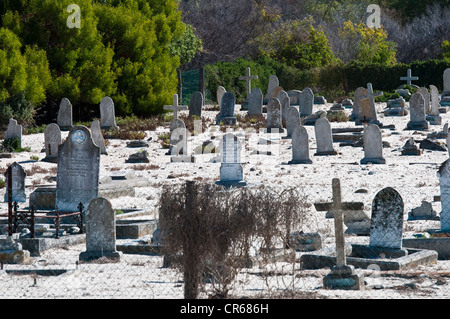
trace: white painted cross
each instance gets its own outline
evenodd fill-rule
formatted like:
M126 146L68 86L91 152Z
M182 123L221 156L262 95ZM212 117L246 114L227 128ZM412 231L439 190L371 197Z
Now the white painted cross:
M241 80L245 80L247 83L247 97L248 99L251 93L251 80L255 80L258 79L258 76L251 76L251 71L250 67L247 67L247 69L246 76L240 76L239 79Z
M417 77L413 77L412 75L412 71L413 70L409 69L407 71L407 76L405 77L401 77L400 80L403 81L407 81L407 85L411 85L411 84L413 80L415 81L420 79Z
M174 120L177 120L178 118L178 111L183 110L187 110L188 108L188 106L178 105L178 94L175 94L173 97L173 105L166 105L164 106L164 110L169 110L173 111L174 115Z

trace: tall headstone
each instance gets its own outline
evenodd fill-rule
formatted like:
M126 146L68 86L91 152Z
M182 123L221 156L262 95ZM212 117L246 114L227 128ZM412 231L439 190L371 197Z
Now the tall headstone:
M72 106L70 102L67 98L63 98L60 103L60 105L57 117L57 125L60 127L61 131L66 131L70 130L73 126Z
M304 88L298 98L299 102L299 108L300 116L302 117L309 116L311 115L313 111L314 99L314 95L313 91L309 88Z
M226 92L223 96L222 98L221 107L220 113L216 119L216 123L218 126L221 122L222 123L226 125L234 125L237 123L237 119L234 114L235 110L235 102L236 102L234 94L231 92Z
M116 129L118 128L115 121L115 111L114 104L113 100L109 97L105 97L101 100L100 105L100 116L101 128L106 130L112 128Z
M171 105L166 105L162 108L164 108L164 110L172 111L174 115L173 116L173 120L177 120L178 118L178 112L181 110L187 110L188 108L188 106L178 105L178 94L174 94L173 97L173 104Z
M380 191L375 197L372 203L372 216L370 232L370 242L369 247L374 247L394 249L402 249L402 243L403 222L404 204L401 195L394 189L389 187Z
M228 187L237 186L243 186L247 184L243 179L243 169L241 161L241 155L242 145L237 136L231 133L226 133L223 137L220 143L219 148L221 156L220 177L220 181L217 181L216 184L223 185Z
M291 161L288 162L288 164L312 164L309 154L309 139L308 134L304 126L300 126L295 128L292 134L292 152L293 156Z
M316 121L315 126L315 132L317 148L316 156L337 155L337 151L333 148L333 142L331 126L327 118L325 116L324 118L320 118Z
M370 163L375 164L385 164L386 160L383 157L383 153L382 134L380 128L375 124L370 124L365 127L363 135L364 151L364 158L359 162L362 164L366 164Z
M363 99L362 97L368 94L368 90L366 88L360 87L358 88L357 88L354 94L354 102L353 106L352 113L350 116L350 120L355 121L360 118L361 109L364 108L370 108L369 100L367 99Z
M286 117L288 109L290 106L290 100L289 96L287 92L283 90L282 90L278 93L277 97L281 104L282 118L282 120L286 121Z
M373 88L371 83L367 83L367 93L360 98L364 100L368 98L368 104L362 104L360 105L358 118L355 119L355 124L360 125L364 123L368 123L380 125L379 121L377 119L377 115L375 103L375 98L383 95L383 92L374 93Z
M422 94L415 92L411 97L409 102L410 106L410 120L407 125L407 130L426 130L429 128L429 124L426 120L425 105L425 101Z
M265 97L264 100L268 102L273 96L276 88L279 87L279 80L277 76L275 75L271 75L269 79L268 89Z
M4 140L13 139L17 138L19 141L21 147L22 137L22 125L18 124L17 121L17 120L10 118L9 121L7 129L4 133Z
M287 134L286 138L292 138L292 134L295 129L296 128L300 126L301 126L300 114L297 108L292 106L291 105L288 109L286 117L286 128Z
M441 99L442 99L446 96L450 96L450 68L448 68L444 71L443 76L443 91L441 94Z
M421 87L416 91L422 95L424 99L425 105L425 113L428 114L431 112L430 94L427 88L425 87Z
M436 86L432 85L430 85L430 101L431 105L430 110L430 114L426 116L426 120L432 125L441 125L442 123L442 117L440 116L439 109L440 105L439 101L440 97L439 96L439 92Z
M201 117L202 115L202 110L204 103L204 98L202 93L198 91L195 91L191 96L189 104L189 116L196 116Z
M71 212L78 211L78 205L81 201L85 208L89 205L90 201L98 196L100 160L100 148L94 142L90 130L84 126L76 126L71 129L67 138L63 144L59 145L58 154L58 167L56 197L56 205L59 212Z
M101 197L91 200L85 214L86 242L86 251L80 253L79 258L80 261L89 261L98 259L103 257L113 261L119 261L123 253L116 251L116 229L115 212L110 202L106 199Z
M57 161L59 145L62 144L62 140L60 127L56 124L54 123L50 123L52 124L47 125L44 133L45 147L46 156L43 161L55 162Z
M442 163L438 171L437 175L439 179L440 185L441 202L442 208L440 215L441 231L446 232L450 232L450 160L446 160L446 161Z
M5 179L7 188L4 197L4 202L8 202L9 197L8 196L8 189L9 177L8 170L10 170L12 176L11 180L12 192L12 202L26 202L25 181L26 173L22 166L16 162L15 162L10 165L5 173Z
M104 138L102 134L99 120L94 120L91 125L91 130L92 138L94 142L100 149L101 154L107 154L107 152Z
M248 115L262 115L263 103L263 96L262 91L258 88L253 88L249 96L249 102Z
M216 97L219 108L221 105L223 95L227 92L225 88L223 86L219 86L217 89L216 93Z
M267 128L266 132L269 133L280 133L284 132L282 125L282 112L281 105L280 101L276 98L271 98L268 103L267 106Z

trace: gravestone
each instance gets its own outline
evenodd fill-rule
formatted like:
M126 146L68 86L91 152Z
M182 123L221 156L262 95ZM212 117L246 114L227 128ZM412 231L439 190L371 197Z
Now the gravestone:
M86 207L89 205L90 201L98 196L100 160L100 148L94 142L90 130L84 126L76 126L71 129L67 138L63 144L59 145L58 152L58 167L56 193L56 205L59 212L73 212L78 211L78 206L80 202Z
M198 91L195 91L191 96L189 104L189 116L196 116L201 117L202 115L202 108L204 104L204 98L202 93Z
M101 128L107 130L112 128L114 129L118 129L118 128L115 121L115 111L114 104L113 100L109 97L105 97L101 100L100 105L100 116Z
M292 106L296 105L297 107L299 104L299 96L300 96L302 91L298 90L291 90L287 92L290 98L290 105Z
M442 232L450 232L450 160L445 160L447 161L443 162L438 171L437 175L439 179L440 185L441 202L442 208L440 215L440 219L441 229Z
M104 138L101 131L100 124L99 120L94 120L91 125L91 131L92 137L94 144L98 146L100 149L101 154L103 154L107 155L107 152Z
M222 123L225 125L236 125L237 121L237 119L234 114L235 110L235 97L233 93L231 92L226 92L223 96L222 98L221 109L219 114L216 120L216 124L219 125Z
M42 161L57 162L58 152L58 148L61 143L62 145L62 140L60 127L56 124L54 123L50 123L52 124L47 125L44 133L45 147L46 157Z
M360 118L360 109L370 107L368 99L363 99L362 97L368 94L368 90L367 89L362 87L358 87L355 92L354 95L354 102L353 106L352 113L350 116L350 121L355 121Z
M5 179L6 189L4 197L4 202L8 202L9 197L8 196L9 175L8 172L10 170L12 177L11 182L12 180L12 202L26 202L25 183L26 173L22 166L16 162L15 162L10 165L5 173Z
M445 97L450 95L450 68L448 68L444 71L443 76L443 91L441 94L441 100L444 100L444 96Z
M174 94L173 97L173 104L171 105L166 105L162 108L164 108L164 110L169 110L173 112L173 120L177 120L178 118L178 112L181 110L187 110L188 108L187 106L179 105L178 104L178 94Z
M379 128L376 124L370 124L365 127L363 135L364 151L364 158L359 162L362 164L366 164L370 163L375 164L385 164L386 160L383 157L383 147L381 130Z
M422 155L422 149L419 149L417 145L415 143L414 139L411 137L405 144L403 147L401 154L405 156L417 156Z
M249 100L248 115L262 115L263 103L263 96L262 91L258 88L253 88L249 96Z
M316 151L315 156L337 155L337 151L333 148L333 140L331 126L327 118L325 117L317 120L315 124L315 132L317 148L317 153Z
M294 129L300 126L301 126L300 115L298 110L296 107L290 106L288 109L286 116L286 128L287 134L286 138L291 138L293 133Z
M73 126L72 122L73 118L72 113L72 106L70 102L67 98L63 98L60 103L60 105L57 117L57 125L60 127L61 131L66 131L70 130Z
M304 126L300 126L295 128L292 134L292 152L293 156L291 161L288 162L288 164L313 164L309 156L309 139L308 134Z
M426 116L426 120L432 125L441 125L442 123L442 118L440 115L439 109L440 105L439 102L439 92L436 86L432 85L430 85L430 101L431 105L430 110L430 114Z
M409 102L410 104L410 120L407 125L406 130L427 130L430 126L426 120L425 105L425 101L422 94L415 92L411 97Z
M243 168L241 162L241 155L242 145L237 136L231 133L228 133L223 136L219 146L221 160L220 173L220 181L217 181L216 184L221 185L228 187L239 186L243 186L247 184L243 179Z
M413 79L415 81L419 80L419 78L417 77L413 77L412 75L412 71L413 70L409 69L407 71L407 76L405 77L401 77L400 80L403 81L407 81L407 85L411 86L412 84Z
M355 121L355 125L360 125L364 123L368 123L380 125L379 121L377 119L377 115L375 103L375 98L383 95L383 92L374 93L373 88L371 83L367 83L367 94L361 96L362 101L368 99L368 103L360 103L359 114Z
M188 142L187 144L188 133L185 124L182 120L178 119L172 121L170 127L170 146L169 150L168 155L171 155L171 162L182 162L191 163L195 162L195 157L191 155L188 155Z
M80 253L79 258L80 261L89 261L98 259L103 257L113 261L119 261L123 253L116 251L116 227L115 212L110 202L107 199L99 197L94 199L90 202L85 214L86 242L86 251Z
M274 96L274 92L277 87L279 87L279 80L277 76L275 75L271 75L269 79L268 89L266 95L264 99L266 104L271 98L275 97Z
M269 133L280 133L284 132L284 130L282 126L282 112L281 105L280 101L276 98L271 98L268 103L267 106L267 127L266 132Z
M277 97L280 102L281 106L282 120L286 121L286 119L287 111L290 106L290 100L289 96L287 92L283 90L282 90L278 93Z
M306 117L311 115L313 111L314 99L314 95L313 91L309 88L304 88L298 98L299 100L299 108L300 116L302 117Z
M372 216L370 232L370 242L369 247L375 247L395 249L402 249L403 218L404 210L404 204L401 196L395 189L388 187L377 193L372 203Z
M420 87L416 92L416 93L421 93L424 99L425 105L425 113L428 114L431 112L430 99L430 94L427 88L425 87Z
M216 93L216 97L219 108L220 107L222 100L223 95L227 92L225 88L223 86L219 86L217 89Z
M9 121L7 129L4 133L4 140L13 139L17 138L19 141L19 145L21 148L22 136L22 125L17 124L17 120L10 118Z

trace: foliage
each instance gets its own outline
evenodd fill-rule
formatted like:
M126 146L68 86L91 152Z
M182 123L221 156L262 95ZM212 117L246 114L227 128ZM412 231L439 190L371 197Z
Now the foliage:
M0 152L24 152L24 151L28 152L30 151L30 147L28 147L22 148L20 139L17 137L13 138L3 140L3 141L0 147Z
M443 58L447 60L450 60L450 41L446 40L445 41L444 40L442 44L443 50Z
M187 25L185 30L182 36L177 39L175 39L171 42L169 46L171 53L171 55L180 57L180 65L182 70L192 59L197 53L203 49L202 40L195 35L195 29L191 25Z

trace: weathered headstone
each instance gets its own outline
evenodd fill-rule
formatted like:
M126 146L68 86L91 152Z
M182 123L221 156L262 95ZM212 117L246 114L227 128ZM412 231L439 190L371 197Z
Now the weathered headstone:
M17 120L10 118L9 121L7 129L8 130L4 132L4 140L13 139L17 138L19 141L19 146L21 146L22 138L22 125L18 124L17 121Z
M372 203L372 216L370 234L370 242L369 247L377 247L395 249L402 249L403 218L404 210L404 204L401 196L395 189L388 187L380 191L375 197Z
M168 155L171 155L171 162L191 162L189 163L195 162L195 157L188 154L188 145L187 141L188 137L188 132L186 128L185 124L182 120L178 119L172 121L170 125L170 147Z
M61 131L66 131L70 130L73 126L72 120L72 106L70 102L67 98L63 98L60 103L60 105L57 117L57 125L60 127Z
M373 88L371 83L367 83L367 94L360 97L364 100L368 98L368 104L364 103L361 104L359 110L359 116L355 120L355 125L360 125L364 123L368 123L380 125L379 121L377 119L377 115L375 103L375 98L383 95L383 92L374 93Z
M95 144L96 145L100 148L101 154L107 154L107 152L104 138L102 134L99 120L94 120L91 125L91 130L92 138Z
M262 115L263 101L263 96L262 91L258 88L253 88L249 96L249 100L248 115Z
M412 82L413 80L416 81L420 79L417 77L413 77L412 75L412 71L413 70L409 69L407 71L407 76L405 77L401 77L400 80L403 81L407 81L407 85L412 85Z
M302 117L309 116L311 115L313 111L314 99L314 95L313 91L309 88L304 88L298 98L299 100L299 108L300 116Z
M93 141L90 130L84 126L76 126L71 129L67 138L63 144L59 145L58 154L58 167L56 197L56 204L58 211L65 212L71 212L78 211L78 205L81 201L85 208L89 205L90 201L98 196L100 160L100 149Z
M313 164L309 156L309 139L308 134L304 126L300 126L295 128L292 134L292 152L293 156L292 160L287 163L289 164Z
M196 116L201 117L202 115L202 110L204 103L204 98L202 93L198 91L195 91L191 96L189 104L189 116Z
M368 91L367 89L362 87L358 87L355 92L354 95L354 102L353 106L352 113L350 116L350 120L355 121L360 118L360 111L363 107L366 108L371 106L366 106L366 104L369 105L369 101L370 100L361 98L366 95L367 95Z
M115 212L110 202L106 199L102 197L91 200L85 214L86 240L86 251L80 253L79 258L80 261L89 261L98 259L103 257L113 261L119 261L123 253L116 251L116 229Z
M235 97L233 93L231 92L227 92L223 95L222 100L220 113L218 116L216 120L216 124L218 125L222 123L226 125L234 125L237 123L237 119L234 114L235 110Z
M169 110L173 112L173 120L177 120L178 118L178 112L181 110L187 110L188 108L188 106L178 105L178 94L174 94L173 97L173 104L171 105L166 105L162 108L164 108L164 110Z
M216 93L216 97L219 108L221 105L223 95L227 92L225 88L223 86L219 86L217 89Z
M446 68L448 69L444 70L443 77L443 91L441 94L441 98L443 101L444 97L445 97L450 95L450 68Z
M12 202L26 202L25 183L26 173L22 166L16 162L15 162L10 165L5 173L6 191L4 197L4 201L7 202L9 198L8 195L9 176L8 171L10 171L12 176L11 180L12 182Z
M289 96L287 92L283 90L282 90L278 93L277 97L280 102L281 106L282 118L282 120L286 120L287 111L290 106L290 100Z
M409 102L410 104L410 120L407 125L407 130L427 130L430 126L426 120L425 105L425 101L422 94L415 92L411 97Z
M436 86L432 85L430 85L430 101L431 105L430 110L430 114L426 116L426 120L432 125L441 125L442 123L442 118L440 115L439 108L440 106L439 101L440 97L439 96L439 92Z
M424 99L425 105L425 113L428 114L431 112L430 99L430 94L427 88L425 87L420 87L417 91L417 93L423 94L422 95Z
M333 142L331 126L327 118L324 117L317 120L315 124L315 132L317 148L316 156L336 155L337 153L333 146Z
M241 162L241 153L242 145L237 136L231 133L226 133L223 137L220 143L219 147L221 159L220 174L220 181L217 181L216 184L223 185L228 187L237 186L243 186L247 184L243 179L243 168Z
M365 127L363 135L364 147L364 158L359 162L362 164L366 164L370 163L375 164L385 164L386 160L383 157L383 147L381 130L379 128L376 124L370 124Z
M281 133L284 131L282 125L282 112L281 105L280 101L276 98L271 98L268 103L267 108L267 133Z
M112 128L116 129L118 128L115 121L115 111L114 104L113 100L109 97L105 97L101 100L100 105L100 116L101 128L106 130Z
M300 115L298 110L296 107L290 106L288 109L286 116L286 128L287 134L286 138L291 138L293 133L294 129L300 126L301 126Z
M275 88L279 87L279 80L277 76L275 75L271 75L269 79L268 89L265 97L265 101L267 101L267 102L272 98L274 94Z
M442 163L437 173L438 179L439 177L442 210L441 211L440 216L441 232L450 232L450 160L446 160L446 161Z
M60 127L56 124L52 123L46 126L44 134L45 146L46 157L43 159L44 161L55 162L57 161L58 153L58 148L61 143L62 145L62 140Z

